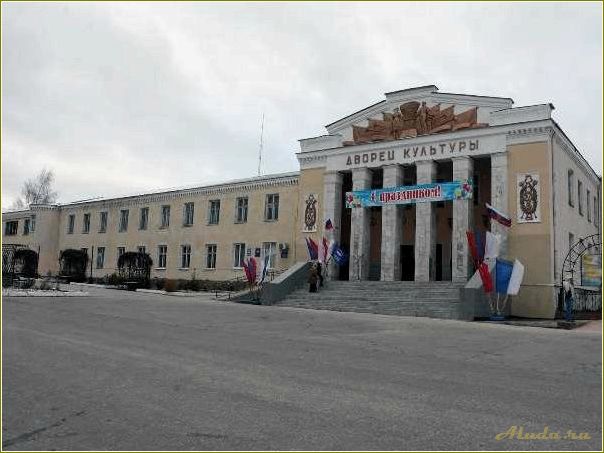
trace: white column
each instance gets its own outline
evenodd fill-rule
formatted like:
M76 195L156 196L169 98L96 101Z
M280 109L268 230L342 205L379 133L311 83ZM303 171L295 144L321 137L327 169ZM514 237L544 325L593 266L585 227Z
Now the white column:
M434 280L435 274L436 231L436 221L435 208L433 202L418 202L416 206L415 255L415 281L429 281ZM436 175L436 163L433 161L421 161L416 164L417 178L417 184L423 184L433 182Z
M466 232L473 228L473 199L453 199L453 206L452 258L452 281L457 282L466 282L472 271L470 264L470 260ZM473 162L471 158L467 157L453 157L453 180L464 180L473 177ZM474 181L475 185L479 182Z
M349 280L367 280L369 275L370 231L369 225L370 219L370 215L369 208L356 207L358 208L352 208L351 219L351 233L349 265ZM365 190L371 188L371 171L366 168L361 168L352 170L353 190Z
M339 243L341 235L341 226L342 194L342 187L343 179L342 174L335 172L326 172L324 175L324 191L323 204L324 208L323 219L323 226L328 219L331 219L334 229L329 232L325 232L325 237L333 240ZM338 268L333 259L332 259L327 270L328 279L332 280L337 279Z
M490 204L495 208L509 216L508 195L508 154L505 152L491 154L491 200ZM491 219L491 232L501 236L500 256L504 257L507 253L507 242L508 228Z
M401 205L386 205L382 207L382 228L381 251L381 280L388 281L395 281L401 279L400 259L400 246L402 239ZM390 165L383 168L383 188L395 187L401 185L402 179L402 168L398 165Z

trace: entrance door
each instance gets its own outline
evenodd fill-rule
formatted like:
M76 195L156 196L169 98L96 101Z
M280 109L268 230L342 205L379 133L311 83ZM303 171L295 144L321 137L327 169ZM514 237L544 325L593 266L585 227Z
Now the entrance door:
M435 280L438 281L442 281L443 268L442 261L442 244L436 244L436 253Z
M414 245L400 245L400 255L401 267L402 273L401 280L406 281L414 281L415 275L415 262Z

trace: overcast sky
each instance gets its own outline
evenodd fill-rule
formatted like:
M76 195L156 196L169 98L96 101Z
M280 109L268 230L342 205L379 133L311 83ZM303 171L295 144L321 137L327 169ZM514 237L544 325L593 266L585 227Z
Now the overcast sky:
M265 113L263 174L297 170L298 139L324 134L324 125L383 99L383 93L433 83L445 92L512 97L516 106L553 102L555 119L600 175L602 167L602 4L459 3L331 3L216 3L115 3L2 3L2 208L12 205L23 181L45 167L54 170L60 202L215 182L256 175L261 116Z

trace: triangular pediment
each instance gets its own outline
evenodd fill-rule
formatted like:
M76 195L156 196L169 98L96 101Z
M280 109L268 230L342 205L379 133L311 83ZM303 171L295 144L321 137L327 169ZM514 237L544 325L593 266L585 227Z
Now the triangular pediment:
M471 128L488 127L491 113L498 110L512 108L513 99L507 98L446 93L440 93L434 84L420 87L385 93L385 99L379 102L345 117L326 126L329 135L340 135L343 146L394 140Z

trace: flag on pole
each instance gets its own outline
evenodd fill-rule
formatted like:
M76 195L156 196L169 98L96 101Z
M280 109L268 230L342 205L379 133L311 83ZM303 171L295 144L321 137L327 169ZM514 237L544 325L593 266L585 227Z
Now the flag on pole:
M493 284L492 279L487 263L483 261L479 266L478 269L483 285L485 293L489 293L493 291Z
M263 260L263 267L262 267L260 283L263 283L265 279L268 272L270 258L270 254L266 254Z
M510 227L512 222L510 217L502 212L493 207L489 203L485 203L489 217L495 220L506 227Z
M319 261L323 263L327 263L329 257L330 249L330 245L326 238L324 237L323 236L322 241L321 252L319 257Z
M484 259L493 259L498 257L499 253L501 238L500 240L500 235L491 233L490 231L486 232L485 248Z
M243 264L244 274L245 272L246 279L250 284L252 283L252 279L250 274L250 270L247 263L246 264L245 259L242 264Z
M523 278L524 272L524 266L516 259L514 263L510 279L507 290L507 294L512 295L517 295L519 291Z
M326 223L325 224L325 230L328 231L333 230L334 228L333 224L331 220L332 219L327 219Z
M496 288L496 292L500 294L507 294L510 280L514 263L510 261L504 260L496 257L496 269L495 274Z
M306 242L309 255L309 260L317 260L318 258L318 244L311 238L306 238Z
M251 281L249 282L252 284L256 283L257 273L257 265L256 260L252 257L250 257L248 261L248 267Z
M475 241L474 234L471 230L466 232L467 238L469 251L471 255L475 269L477 269L480 262L479 261L478 254Z

